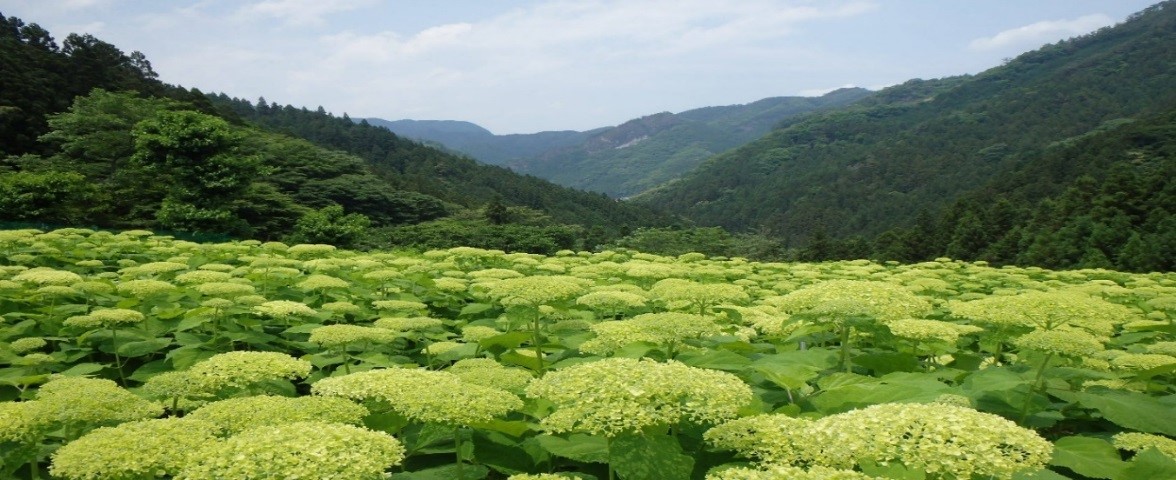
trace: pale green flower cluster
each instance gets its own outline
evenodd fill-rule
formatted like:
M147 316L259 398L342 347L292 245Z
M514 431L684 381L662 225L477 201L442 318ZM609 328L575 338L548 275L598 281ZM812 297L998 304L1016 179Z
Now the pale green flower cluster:
M488 295L504 306L525 306L538 307L539 305L572 299L580 295L592 284L588 281L577 277L555 275L551 276L537 276L502 279L486 285Z
M256 314L268 317L280 319L286 319L294 317L308 316L312 316L316 313L312 308L303 303L289 300L272 300L253 307L252 310Z
M523 404L519 398L506 390L464 382L458 376L448 372L396 368L367 371L323 379L313 385L314 394L387 403L393 409L411 420L424 423L436 423L459 426L483 423L521 408Z
M188 269L188 265L180 263L163 261L164 262L151 262L121 269L120 268L119 273L127 276L137 277L135 276L150 276L173 272Z
M43 338L39 337L25 337L13 341L8 345L14 353L22 354L43 348L47 345L47 341Z
M420 313L425 311L429 307L425 304L417 301L401 300L380 300L372 302L374 308L383 311L406 313Z
M1127 353L1116 357L1110 360L1110 364L1114 369L1137 372L1144 371L1176 363L1176 357L1168 355L1160 354Z
M395 279L403 278L403 273L395 269L379 269L362 274L362 278L379 282L383 282Z
M39 402L9 402L0 402L0 444L8 442L19 443L29 443L38 440L48 429L50 420L41 414Z
M336 324L319 327L311 331L308 341L322 346L329 349L342 349L350 345L365 343L386 343L394 341L397 337L396 332L383 328L344 324Z
M441 328L444 324L442 320L425 317L413 317L409 318L393 317L378 318L374 323L375 327L395 331L420 331Z
M60 448L53 454L50 472L53 476L73 480L97 480L129 478L154 478L174 475L198 457L205 446L216 441L214 425L200 420L173 417L169 418L135 421L112 427L99 428Z
M200 450L198 458L186 466L175 478L179 480L271 479L362 480L386 479L385 471L403 461L405 450L400 442L388 434L350 425L318 422L300 422L276 426L265 426L244 431L224 441L213 443Z
M756 459L765 464L787 464L804 463L809 456L807 449L811 447L806 439L807 429L811 428L811 421L778 414L766 414L741 418L727 422L710 429L704 433L704 439L719 449L736 451L745 456Z
M909 467L917 466L934 475L960 478L987 477L1009 479L1019 472L1031 472L1044 467L1051 457L1052 445L1036 433L1001 417L964 407L942 404L908 404L892 403L876 405L815 420L803 439L810 463L837 468L851 468L863 459L878 463L899 462Z
M489 358L473 358L460 360L445 370L460 378L463 382L502 389L512 392L519 392L534 378L529 371L516 368L508 368Z
M327 275L317 274L313 274L295 285L300 289L305 290L317 290L331 288L346 288L350 286L350 283L342 279Z
M1114 331L1116 326L1139 318L1137 314L1127 307L1120 305L1076 291L1032 291L1009 296L991 296L976 300L964 302L954 301L948 304L953 315L998 328L1007 327L1037 328L1049 330L1064 326L1076 327L1102 337L1109 337Z
M439 341L428 344L422 351L422 353L426 353L433 356L440 355L460 347L462 344L457 342L449 341Z
M581 344L578 348L584 352L597 355L608 355L633 342L647 342L673 349L685 339L700 338L721 334L721 329L712 319L691 314L676 312L662 312L637 315L631 319L619 321L610 321L593 324L590 328L597 336Z
M922 317L931 312L932 307L930 303L900 285L886 282L857 280L830 280L805 287L781 297L774 297L767 300L768 304L778 307L786 313L815 315L836 322L848 317L870 317L882 323L901 319Z
M224 272L210 270L204 269L182 273L176 276L174 280L178 283L186 285L201 284L216 282L225 282L233 278L231 274Z
M712 472L706 475L705 480L874 480L879 478L853 471L835 469L819 466L815 466L806 470L798 467L779 465L769 465L761 469L755 469L743 467L735 467Z
M286 397L264 395L226 399L207 404L184 417L206 421L215 426L218 431L232 435L255 427L277 425L299 422L316 421L331 423L360 424L369 411L364 407L344 398L318 396Z
M746 292L738 285L723 283L702 283L676 278L669 278L657 282L650 290L652 296L668 303L677 302L684 302L699 306L710 306L720 303L744 303L750 299Z
M480 270L472 271L468 273L469 278L478 280L499 279L520 278L526 276L514 270L499 268L491 268Z
M245 388L263 381L284 379L291 380L307 377L313 367L310 362L298 359L286 354L277 352L234 351L215 355L196 364L186 372L196 379L202 390L213 392L229 388Z
M296 244L286 249L286 253L295 257L308 257L325 255L335 251L336 247L332 245L322 244Z
M445 278L438 278L434 280L434 287L438 290L453 293L465 292L468 287L465 281L460 279L444 277Z
M161 416L163 412L162 406L139 397L120 387L114 382L110 380L79 377L59 377L48 382L41 386L34 402L27 402L36 404L35 411L45 420L66 425L69 429L82 429Z
M84 280L81 276L72 272L44 267L39 267L26 270L12 277L11 281L33 283L41 286L52 285L63 286L72 284Z
M640 308L645 306L647 299L642 295L636 293L620 291L596 291L581 296L576 299L576 303L600 312L610 313L621 312L631 309Z
M578 480L583 477L554 473L540 473L538 474L518 474L512 475L506 479L508 480Z
M1176 341L1165 341L1161 342L1157 342L1147 346L1146 349L1148 353L1159 354L1176 357Z
M119 293L125 294L140 298L163 294L170 292L176 289L175 285L165 281L149 279L141 279L139 280L131 280L118 283L116 287Z
M111 327L121 325L133 324L141 322L146 319L142 313L134 310L117 308L110 308L108 309L99 309L91 312L87 315L99 323L104 326Z
M1169 457L1176 459L1176 440L1159 435L1134 432L1123 432L1113 436L1112 440L1115 447L1122 450L1137 452L1141 452L1149 448L1155 448Z
M941 341L954 344L960 336L980 332L982 328L969 325L961 325L943 321L922 319L898 319L885 324L895 336L913 341Z
M337 302L329 302L321 305L322 310L333 313L337 315L353 314L354 315L362 312L362 308L352 303L344 301Z
M612 437L625 432L638 432L647 427L678 424L683 421L697 422L718 422L735 417L737 411L752 400L752 390L737 377L729 373L692 367L676 362L659 363L649 359L611 358L575 365L551 372L530 384L525 391L528 397L545 399L556 405L556 411L541 420L540 427L549 432L580 432Z
M194 289L203 295L229 298L255 294L256 290L254 286L249 284L225 282L210 282L196 285Z
M462 340L468 343L476 343L487 338L490 338L504 333L492 327L476 325L463 327L461 330L462 336Z
M36 294L48 297L69 298L79 296L82 292L70 286L50 285L46 285L35 290Z
M1085 357L1104 350L1104 339L1095 336L1083 330L1035 330L1013 340L1013 344L1022 349L1073 357Z
M84 281L73 284L70 287L87 294L108 294L112 293L116 290L112 284L96 280L94 281Z

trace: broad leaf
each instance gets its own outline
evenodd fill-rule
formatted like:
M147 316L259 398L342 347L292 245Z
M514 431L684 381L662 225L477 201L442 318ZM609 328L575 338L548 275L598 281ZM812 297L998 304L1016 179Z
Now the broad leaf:
M609 448L609 462L622 479L629 480L690 480L694 464L694 458L683 454L681 446L675 437L664 435L623 435L612 439Z
M1128 465L1121 460L1118 450L1107 441L1095 438L1075 436L1061 438L1055 441L1053 456L1049 464L1068 468L1081 475L1094 478L1109 479L1117 478Z
M540 435L535 438L542 448L554 455L582 462L595 463L609 463L609 445L607 439L603 437L580 434L571 434L565 438L551 435Z

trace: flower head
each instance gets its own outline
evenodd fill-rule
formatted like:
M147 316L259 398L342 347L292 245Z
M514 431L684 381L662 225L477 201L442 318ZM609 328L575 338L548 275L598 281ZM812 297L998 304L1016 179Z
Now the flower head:
M179 480L212 480L227 479L298 478L332 480L373 480L383 478L386 469L403 462L405 450L400 442L388 434L350 425L318 422L299 422L283 425L258 427L244 431L224 441L213 443L200 450L198 458L186 466L175 478Z
M253 307L253 312L259 315L280 319L288 319L293 317L308 316L313 316L316 312L304 303L287 300L272 300Z
M737 377L728 373L692 367L676 362L659 363L648 359L610 358L556 370L532 382L525 390L527 397L542 398L556 404L556 411L540 421L542 429L552 432L581 432L612 437L625 432L635 432L649 426L676 424L681 421L702 422L716 422L733 418L739 409L751 401L752 390Z
M449 425L467 425L483 423L522 407L523 403L518 397L502 389L467 383L452 373L426 370L393 368L367 371L322 379L313 385L314 394L349 398L354 400L382 402L411 420L424 423L437 423Z
M642 341L673 348L685 339L707 337L721 333L720 328L712 319L679 312L660 312L638 315L629 320L601 322L590 326L596 337L581 344L579 349L584 352L600 355L608 355L630 343Z
M396 332L382 328L343 324L335 324L319 327L310 332L309 341L329 349L340 349L352 345L362 343L377 344L391 342L397 338Z
M1082 330L1036 330L1015 339L1013 342L1018 348L1073 357L1083 357L1088 356L1104 349L1103 340Z
M214 425L198 420L174 417L170 418L135 421L112 427L99 428L60 448L53 454L50 472L53 476L74 480L93 480L113 478L151 478L174 475L182 468L198 457L205 446L216 441Z
M268 380L294 379L306 377L312 368L310 362L298 359L286 354L277 352L234 351L215 355L196 364L186 372L196 379L202 390L213 392L230 388L244 388Z
M307 421L317 421L331 423L343 423L359 425L368 413L366 408L349 400L341 398L316 396L288 397L262 395L227 399L206 404L185 417L206 421L213 425L220 431L232 435L251 428Z
M163 408L157 404L139 397L120 387L114 381L81 377L61 377L43 384L38 391L37 397L38 411L48 420L69 426L72 430L81 430L130 421L156 417L163 413Z
M556 275L552 276L536 276L502 279L486 285L488 295L504 306L527 306L536 307L540 305L572 299L583 293L590 285L588 281L576 277Z
M1141 452L1149 448L1155 448L1169 457L1176 459L1176 440L1159 435L1134 432L1125 432L1114 435L1113 440L1114 446L1119 449L1135 452Z

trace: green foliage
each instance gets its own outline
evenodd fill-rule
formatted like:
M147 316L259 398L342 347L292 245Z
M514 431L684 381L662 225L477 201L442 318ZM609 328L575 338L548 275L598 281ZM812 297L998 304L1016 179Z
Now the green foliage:
M345 214L342 206L336 205L331 205L318 210L307 212L297 222L289 240L295 243L322 243L346 247L354 246L366 234L371 222L365 215L356 213Z

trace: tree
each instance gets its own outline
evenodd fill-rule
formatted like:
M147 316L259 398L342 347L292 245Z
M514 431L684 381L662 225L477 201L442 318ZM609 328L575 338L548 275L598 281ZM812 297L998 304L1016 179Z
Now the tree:
M366 216L357 213L345 214L342 205L331 205L321 209L309 211L300 218L295 225L294 231L289 240L293 242L312 243L322 243L345 247L353 246L366 234L371 222Z

